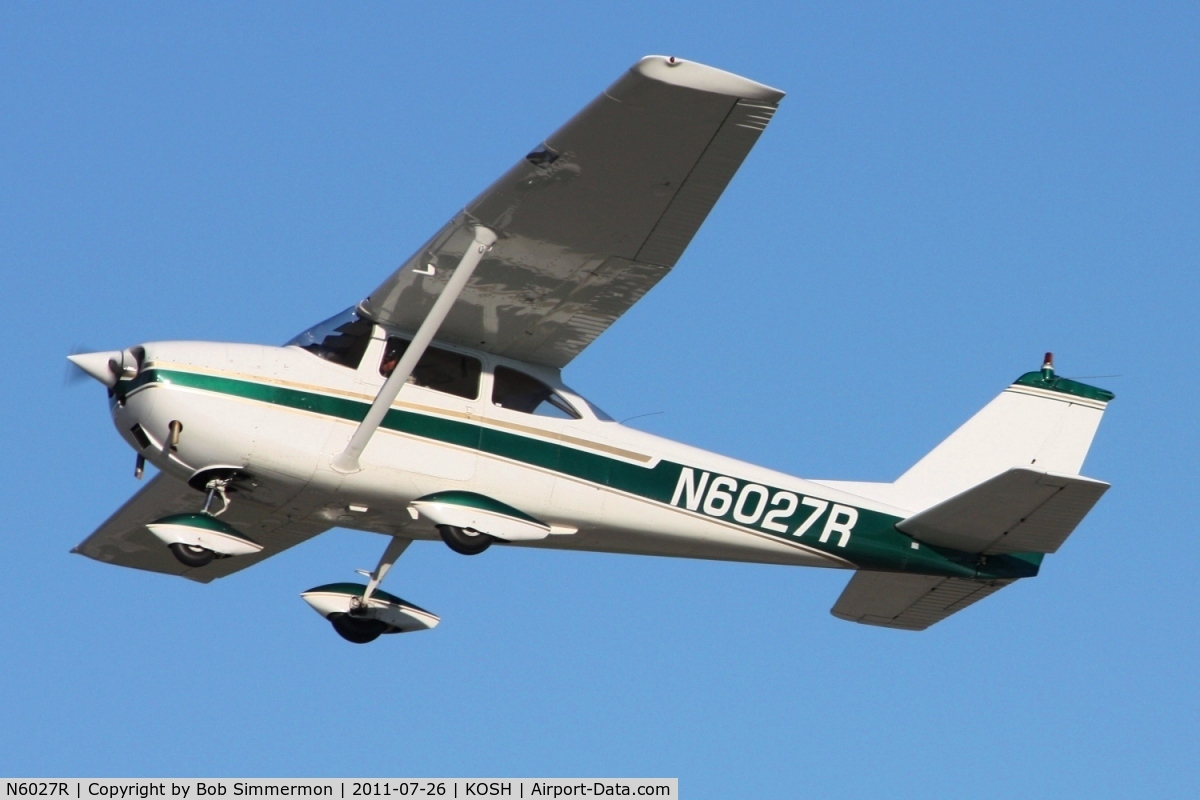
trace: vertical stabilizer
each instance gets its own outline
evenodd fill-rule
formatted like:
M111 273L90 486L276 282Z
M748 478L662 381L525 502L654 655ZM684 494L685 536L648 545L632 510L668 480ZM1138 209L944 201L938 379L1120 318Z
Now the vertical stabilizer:
M904 499L904 506L915 510L928 508L1015 467L1068 475L1078 475L1108 402L1115 397L1111 392L1055 375L1049 352L1041 371L1026 373L899 478L892 487L896 497Z

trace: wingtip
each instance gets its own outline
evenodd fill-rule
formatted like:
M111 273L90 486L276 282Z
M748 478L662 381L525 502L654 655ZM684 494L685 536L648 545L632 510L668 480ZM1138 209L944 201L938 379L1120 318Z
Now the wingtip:
M777 104L784 98L785 92L724 70L671 56L649 55L639 60L632 69L645 77L669 84L717 94Z

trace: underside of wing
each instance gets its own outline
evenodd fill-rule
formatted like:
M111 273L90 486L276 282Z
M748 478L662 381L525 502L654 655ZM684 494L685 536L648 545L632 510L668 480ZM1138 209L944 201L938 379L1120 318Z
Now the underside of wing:
M831 611L835 617L864 624L916 631L923 630L1012 583L1013 579L991 580L974 580L912 574L876 572L860 570L851 579Z
M319 534L331 526L322 520L292 519L251 501L239 499L219 518L264 547L257 553L217 559L201 567L189 568L176 559L166 545L151 533L147 525L170 515L197 511L203 502L203 495L182 482L165 474L158 474L92 534L71 551L105 563L174 575L205 583L241 570Z
M482 223L500 236L484 258L438 333L440 339L537 364L562 368L651 288L673 267L771 118L784 93L735 75L694 63L654 56L645 58L479 196L359 306L363 315L406 331L417 329L472 239L472 226Z

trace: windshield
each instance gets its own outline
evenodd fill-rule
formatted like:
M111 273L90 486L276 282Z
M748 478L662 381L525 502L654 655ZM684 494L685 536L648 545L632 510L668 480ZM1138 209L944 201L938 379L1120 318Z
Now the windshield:
M373 326L370 321L359 317L354 308L350 308L312 327L287 342L284 346L297 346L331 362L353 369L357 369L369 343Z

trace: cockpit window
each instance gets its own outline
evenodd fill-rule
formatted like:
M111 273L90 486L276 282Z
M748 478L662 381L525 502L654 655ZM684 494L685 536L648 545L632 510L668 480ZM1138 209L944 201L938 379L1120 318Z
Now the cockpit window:
M331 362L357 370L370 341L373 324L368 320L360 318L353 308L345 311L305 331L286 343L286 346L297 346Z
M560 395L541 381L521 372L505 367L497 367L494 373L492 401L496 406L519 412L564 419L580 419L581 415Z
M476 399L479 394L481 363L478 359L435 347L427 347L409 379L409 383L468 399ZM379 370L384 377L390 376L409 345L409 340L392 337L388 339Z

